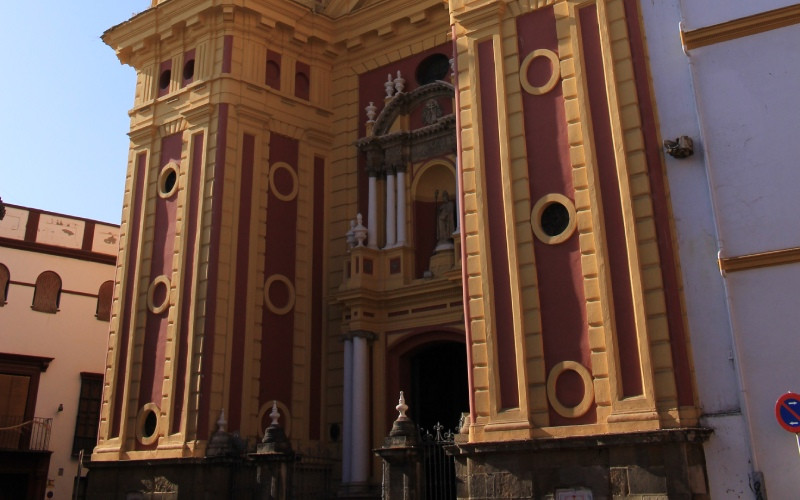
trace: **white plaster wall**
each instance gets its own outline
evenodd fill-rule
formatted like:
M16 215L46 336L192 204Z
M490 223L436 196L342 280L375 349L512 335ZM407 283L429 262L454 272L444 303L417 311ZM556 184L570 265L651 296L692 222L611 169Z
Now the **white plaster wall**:
M684 23L684 29L691 30L725 22L747 16L796 4L796 0L681 0ZM657 4L659 0L649 0Z
M34 287L11 284L6 304L0 308L0 352L55 358L41 375L35 413L35 417L54 418L49 447L52 451L48 478L53 484L47 489L54 492L54 499L71 499L73 481L77 468L77 460L70 458L78 407L81 372L104 373L109 323L95 319L96 298L62 293L58 313L50 314L31 310ZM51 270L59 274L62 280L62 289L95 294L103 282L114 278L114 266L19 250L0 247L0 262L8 267L13 282L33 283L41 272ZM57 411L59 404L63 404L64 411ZM63 469L63 475L59 475L59 469Z
M800 263L729 273L727 279L733 320L750 424L754 445L754 467L763 473L768 497L777 499L796 498L800 489L800 457L795 436L780 428L773 409L777 400L786 391L800 392L800 372L798 360L800 356L800 336L797 329L800 324L800 295L797 290L800 279Z
M681 0L640 1L658 118L658 131L662 139L674 139L685 134L694 140L695 156L683 159L664 157L676 236L699 407L703 413L702 424L715 432L704 447L711 498L733 498L749 489L750 447L745 416L741 413L739 377L735 363L735 353L724 281L717 267L718 235L706 163L704 156L705 146L698 119L695 92L689 60L683 51L680 40Z
M711 184L716 197L716 212L719 225L723 256L736 256L751 253L800 246L800 198L796 187L800 184L800 143L798 139L797 122L800 111L800 96L797 91L800 74L800 26L796 25L748 37L696 49L690 55L694 71L699 110L711 173Z
M641 1L662 139L688 135L695 140L696 156L685 160L666 159L679 251L700 404L705 416L700 421L716 431L705 446L711 498L753 498L747 474L753 470L763 472L767 494L773 498L795 498L800 487L800 459L794 437L777 426L774 413L775 400L786 390L800 391L800 371L793 368L800 346L796 329L800 321L800 300L796 289L800 278L800 265L788 265L736 272L722 278L716 268L716 248L726 257L800 246L800 198L797 194L800 183L800 137L796 131L800 105L796 84L800 79L800 26L792 26L698 48L684 55L678 37L678 21L684 21L684 29L694 29L792 4L786 1L696 0Z

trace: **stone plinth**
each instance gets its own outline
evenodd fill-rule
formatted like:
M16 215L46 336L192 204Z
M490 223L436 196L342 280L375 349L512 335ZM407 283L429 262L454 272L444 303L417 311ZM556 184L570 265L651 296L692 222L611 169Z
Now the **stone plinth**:
M415 424L406 417L400 417L394 423L389 436L385 438L383 447L373 451L383 459L383 500L417 500L423 498L424 486L424 473L422 463L421 449L419 445L418 431Z
M458 481L457 498L475 500L498 498L558 498L560 493L573 492L590 492L593 500L607 499L678 498L709 499L702 444L712 431L705 429L676 429L586 437L561 438L485 443L456 443L446 448L447 452L455 456Z

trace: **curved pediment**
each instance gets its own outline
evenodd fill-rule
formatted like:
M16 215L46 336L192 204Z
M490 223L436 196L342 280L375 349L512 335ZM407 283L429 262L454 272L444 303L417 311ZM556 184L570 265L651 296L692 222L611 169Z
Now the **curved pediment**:
M386 105L377 118L374 125L372 133L372 137L387 135L392 129L393 124L401 116L408 115L417 108L424 105L431 100L441 97L453 98L455 94L455 89L453 85L443 81L436 81L421 86L411 92L396 94L392 100Z

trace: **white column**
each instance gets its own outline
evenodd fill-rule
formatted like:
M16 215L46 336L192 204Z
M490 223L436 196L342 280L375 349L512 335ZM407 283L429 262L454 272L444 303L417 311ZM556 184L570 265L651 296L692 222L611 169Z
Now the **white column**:
M395 176L393 172L387 171L386 184L386 241L385 248L391 248L395 246L396 240L396 200Z
M406 197L405 174L405 170L398 170L397 175L397 246L403 246L406 242Z
M348 338L344 342L344 380L343 423L342 436L343 440L342 473L342 482L347 483L351 481L352 471L352 448L353 437L352 414L353 392L353 340Z
M368 481L371 458L369 428L369 365L367 340L361 336L354 336L353 341L353 371L352 375L353 387L352 427L353 439L351 453L351 483L364 482Z
M376 176L370 175L368 178L368 229L368 246L371 248L377 248L377 236L378 232L377 213L377 183Z

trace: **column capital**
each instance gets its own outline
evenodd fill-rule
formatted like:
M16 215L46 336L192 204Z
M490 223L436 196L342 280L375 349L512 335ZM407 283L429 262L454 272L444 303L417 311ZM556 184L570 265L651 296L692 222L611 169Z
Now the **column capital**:
M342 340L344 341L351 340L355 338L363 338L368 341L372 341L377 339L377 334L373 332L365 330L352 330L342 334Z

